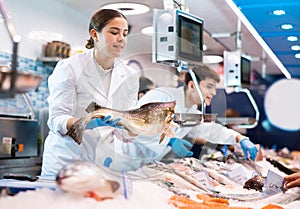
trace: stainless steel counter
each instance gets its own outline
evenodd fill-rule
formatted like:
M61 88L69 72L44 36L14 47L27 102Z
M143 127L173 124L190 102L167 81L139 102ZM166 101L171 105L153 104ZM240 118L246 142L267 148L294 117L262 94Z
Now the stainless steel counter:
M0 159L0 178L3 178L3 175L9 173L19 173L33 175L40 175L41 171L42 159L41 157L27 157L27 158L7 159Z

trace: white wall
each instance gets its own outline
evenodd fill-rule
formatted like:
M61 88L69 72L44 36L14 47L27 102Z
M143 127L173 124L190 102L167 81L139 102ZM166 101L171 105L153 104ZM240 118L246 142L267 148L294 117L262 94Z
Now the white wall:
M18 52L19 56L35 60L42 55L42 49L44 44L54 39L43 38L39 40L33 40L28 36L31 31L45 31L49 34L54 33L58 33L63 35L61 40L70 44L73 49L76 47L84 47L87 39L89 38L88 27L89 21L92 14L89 16L85 16L81 13L53 0L5 0L6 7L18 34L21 35L22 39L19 45ZM144 46L151 44L152 40L150 36L146 36L142 34L131 34L128 39L128 47L124 54L123 58L127 60L134 59L141 63L144 70L144 75L150 78L158 86L171 86L176 84L176 76L174 79L174 70L170 70L169 66L152 63L151 55L153 51L144 51L149 48ZM12 53L12 44L5 27L3 21L0 24L0 51ZM137 40L142 40L143 46L136 44L141 42ZM132 66L139 71L141 69Z
M60 41L70 43L72 47L77 46L84 46L89 36L88 31L88 25L90 17L83 16L80 12L71 9L53 0L5 0L6 7L18 34L21 35L22 39L19 45L19 50L18 55L23 57L35 59L41 56L42 49L42 45L51 40L43 39L45 40L34 40L28 37L29 33L33 31L45 31L49 34L54 33L59 33L63 35ZM0 50L11 53L12 49L12 44L2 20L1 18L0 29Z

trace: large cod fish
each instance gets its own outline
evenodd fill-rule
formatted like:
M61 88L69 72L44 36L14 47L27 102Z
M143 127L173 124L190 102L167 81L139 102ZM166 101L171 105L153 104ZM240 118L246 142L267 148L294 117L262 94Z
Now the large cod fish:
M170 137L174 137L174 132L173 128L177 126L173 120L176 101L171 102L165 102L149 103L144 105L137 109L125 111L121 111L108 108L100 106L93 102L88 106L86 110L88 113L86 116L81 118L74 123L69 130L67 134L75 140L79 145L82 141L83 133L87 125L92 119L97 118L103 118L110 115L112 119L120 118L121 120L116 124L123 127L129 132L134 135L152 135L161 133L160 142L161 143L165 136Z

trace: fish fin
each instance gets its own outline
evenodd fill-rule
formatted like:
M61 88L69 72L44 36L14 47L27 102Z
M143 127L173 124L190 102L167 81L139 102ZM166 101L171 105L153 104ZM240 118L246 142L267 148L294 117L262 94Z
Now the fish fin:
M168 104L166 105L171 104L173 104L175 108L176 102L177 101L171 101L169 102L162 102L164 103L160 102L152 102L144 104L141 106L139 107L142 108L156 104Z
M151 106L155 104L159 104L159 102L152 102L144 104L142 106L141 105L139 109L145 108L146 107Z
M111 186L112 190L114 193L119 190L120 186L121 185L117 182L112 180L107 180Z
M83 135L83 132L85 128L85 126L83 126L83 122L85 118L83 117L81 118L74 123L72 125L68 131L67 131L66 135L67 135L73 138L74 140L77 144L81 144Z
M160 137L159 144L161 144L164 139L166 134L164 133L162 133Z
M101 108L103 108L103 106L99 105L95 102L91 102L86 109L85 109L87 113L90 113L95 111Z
M168 115L165 120L165 125L168 124L172 123L170 122L173 121L174 117L173 119L173 113L172 115ZM160 145L164 139L166 135L166 134L164 131L161 135L159 143Z

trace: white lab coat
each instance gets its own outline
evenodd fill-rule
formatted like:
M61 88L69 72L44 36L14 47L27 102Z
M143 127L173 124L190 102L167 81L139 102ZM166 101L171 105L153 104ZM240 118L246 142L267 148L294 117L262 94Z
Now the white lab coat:
M193 138L201 138L205 139L209 142L217 144L236 144L236 137L239 133L214 122L206 122L199 125L192 127L186 127L178 128L176 131L175 137L182 138L186 137ZM167 87L162 87L150 91L139 100L138 105L142 105L151 101L156 102L160 101L161 102L176 101L175 112L178 113L201 113L197 108L197 104L189 108L185 107L185 102L184 87L175 88Z
M114 129L110 127L101 127L90 130L86 130L81 145L77 145L73 139L65 134L67 131L66 126L67 120L72 117L78 118L87 115L85 110L89 103L93 101L103 106L115 109L124 110L132 109L136 107L139 84L139 74L134 70L130 68L119 60L116 60L112 71L110 87L107 94L101 86L102 79L99 74L97 65L93 57L93 49L86 52L72 56L59 62L49 79L49 86L50 96L48 97L49 109L49 117L48 124L50 131L45 143L44 148L42 170L42 175L55 175L62 166L68 163L78 160L88 160L94 162L98 161L101 164L100 159L96 160L98 152L107 150L101 146L101 150L94 149L105 141L109 142L113 142L112 133Z
M145 163L157 160L158 161L163 159L172 149L167 145L169 141L169 138L167 138L159 145L159 135L155 136L157 138L151 137L140 136L136 138L137 143L133 143L126 145L119 143L120 150L124 150L124 146L127 146L127 156L129 152L132 156L139 155L139 159L132 160L132 169L135 169ZM177 128L176 132L174 137L181 138L186 138L184 137L193 138L202 138L212 143L219 144L236 144L236 136L239 134L235 131L227 128L221 125L214 122L210 123L206 122L199 125L192 127L187 127ZM178 113L201 113L197 108L197 106L195 105L189 108L185 108L185 102L184 87L175 88L165 87L160 87L162 88L157 88L148 92L138 101L138 106L148 103L153 102L165 102L176 101L175 112ZM145 150L142 154L140 150ZM145 155L142 157L144 153Z

